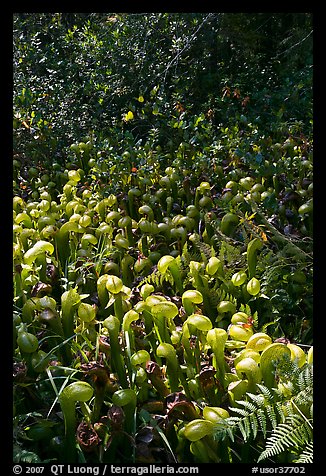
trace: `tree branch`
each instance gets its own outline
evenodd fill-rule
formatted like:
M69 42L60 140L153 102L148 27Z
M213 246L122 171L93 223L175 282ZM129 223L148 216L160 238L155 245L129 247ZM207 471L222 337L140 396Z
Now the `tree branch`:
M167 73L170 68L173 64L183 53L189 46L190 44L195 38L198 32L209 19L216 15L215 13L209 13L204 19L195 32L191 35L186 44L182 49L170 62L167 66L164 76L163 85L164 86L166 79Z

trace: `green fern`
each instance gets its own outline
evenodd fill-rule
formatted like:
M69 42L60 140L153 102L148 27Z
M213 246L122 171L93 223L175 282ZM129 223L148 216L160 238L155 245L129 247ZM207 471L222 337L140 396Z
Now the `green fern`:
M198 261L198 263L201 259L201 255L199 251L196 247L193 247L190 252L188 248L188 243L186 242L183 247L182 252L181 258L183 265L185 268L189 267L190 262L193 261Z
M245 267L245 258L241 251L241 249L239 246L235 246L225 241L221 241L218 257L221 261L225 263L225 278L226 280L230 279L233 274L235 269L239 269Z
M295 405L309 407L313 402L313 365L306 365L300 368L296 363L290 360L283 360L279 365L276 371L276 378L283 382L287 382L291 387L294 396L293 401Z
M196 261L200 261L202 260L206 265L208 261L212 256L215 256L215 252L214 248L206 243L205 243L200 240L200 236L198 234L194 233L195 234L192 234L191 240L193 244L198 251L199 251L201 260L200 258Z
M140 281L139 286L140 287L145 284L150 284L154 286L155 288L159 288L163 287L165 283L168 283L172 286L174 283L171 273L167 272L163 274L157 269L156 268L153 272L145 277Z
M257 395L247 392L246 397L247 395L248 400L240 400L235 403L242 406L229 408L239 416L231 416L225 420L231 425L233 432L239 429L245 442L252 438L256 438L259 429L263 434L264 438L266 438L268 427L276 428L278 420L277 401L278 393L269 391L266 386L257 385L261 391L261 393Z
M208 300L210 304L211 308L216 309L217 305L224 300L233 302L237 307L237 301L235 297L231 294L227 292L221 287L221 283L219 280L215 280L215 284L211 287L207 287L206 292Z
M289 449L301 456L301 454L309 443L311 444L312 436L312 428L311 423L300 415L293 414L286 417L285 422L278 424L269 437L266 442L266 448L260 455L257 462L260 462L261 460L275 456Z
M279 388L268 389L265 385L257 384L258 394L247 392L245 400L240 400L236 402L238 406L229 408L237 416L231 416L227 418L215 428L214 438L220 440L229 437L234 443L236 434L239 433L245 443L256 439L260 434L265 441L265 447L259 456L257 462L267 458L274 457L290 449L292 453L296 454L298 462L312 462L312 445L313 431L312 418L310 410L313 396L312 388L313 382L313 366L307 364L300 368L293 362L284 363L277 370L279 382L287 385L289 393L282 393Z
M295 460L294 459L294 463L304 463L302 464L309 463L313 463L313 444L314 443L310 442L306 445L306 447L301 453L299 457Z
M174 282L173 276L169 270L167 270L163 273L160 272L156 266L153 271L153 272L141 279L138 285L140 287L145 284L150 284L157 288L161 288L167 283L173 286ZM179 256L174 260L179 269L181 274L184 274L185 269L186 269L185 265L180 256Z
M224 298L222 297L226 295L225 291L221 289L220 284L217 280L214 285L211 289L208 290L208 295L211 305L215 310L219 302L221 302Z

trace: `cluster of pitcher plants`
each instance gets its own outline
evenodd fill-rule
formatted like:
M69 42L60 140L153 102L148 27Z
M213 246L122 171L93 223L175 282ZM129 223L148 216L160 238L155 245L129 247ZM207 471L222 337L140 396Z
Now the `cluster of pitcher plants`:
M308 160L303 158L299 144L283 145L283 164L300 172L296 182L288 188L285 178L278 173L276 161L263 164L255 174L238 161L227 165L215 157L208 163L192 155L190 147L183 143L178 148L175 161L162 168L159 149L139 148L138 157L126 150L116 162L96 149L91 136L88 141L71 145L72 161L65 170L56 167L28 169L30 193L15 193L14 200L14 311L13 317L15 450L19 461L29 456L33 461L153 463L215 463L252 462L263 458L266 440L289 413L312 425L312 404L295 404L296 389L291 383L294 374L312 367L311 317L303 299L308 296L312 269L309 250L312 228L312 180ZM256 428L235 427L236 417L255 397L262 399ZM302 450L299 439L267 454L271 461L295 461ZM303 316L286 316L286 306L276 292L275 276L303 312ZM263 426L264 403L274 391L282 411ZM305 248L279 230L291 226L295 229ZM276 210L279 222L275 226L271 219Z

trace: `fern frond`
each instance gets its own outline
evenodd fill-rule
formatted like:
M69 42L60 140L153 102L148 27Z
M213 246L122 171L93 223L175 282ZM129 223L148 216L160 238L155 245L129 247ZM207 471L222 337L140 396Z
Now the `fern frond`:
M262 395L267 403L271 403L275 401L275 392L274 392L264 385L260 384L257 384L257 386L261 393L259 394Z
M294 463L304 463L302 464L309 463L313 463L313 443L311 442L309 442L305 448L296 460L294 460Z
M256 415L256 413L252 413L250 420L251 432L254 439L256 438L259 428L259 421Z
M222 241L220 247L219 255L218 257L222 262L224 261L227 266L230 267L230 271L234 274L234 267L243 267L245 264L245 258L241 251L241 248L238 246L234 246L229 243Z
M155 269L155 271L145 277L140 281L139 286L140 287L145 284L150 284L154 286L155 288L164 286L164 283L168 283L172 286L174 282L173 279L172 275L168 272L167 272L163 274L157 269Z
M229 437L232 442L234 442L234 429L237 428L238 418L239 417L228 417L226 422L225 418L224 420L219 421L214 430L214 439L218 441L222 441L223 440L227 437Z
M216 292L220 293L219 294L219 302L224 300L229 301L233 303L237 306L237 300L232 294L228 293L222 289L217 287ZM215 291L215 287L211 290L214 291ZM219 284L218 285L219 287Z
M185 267L189 267L190 262L193 261L198 261L198 263L201 259L201 255L198 249L197 249L193 247L190 252L188 248L187 242L186 242L183 248L181 257Z
M212 256L215 256L215 251L213 247L208 244L203 242L200 240L200 236L198 234L194 233L192 236L191 240L193 244L198 251L199 251L201 259L206 265L208 261Z
M181 259L184 267L185 269L188 268L191 261L200 261L201 257L201 256L198 250L192 249L190 253L188 246L188 242L186 241L182 249Z
M260 407L257 411L257 418L259 425L260 428L263 434L264 438L266 438L267 430L267 421L265 413L263 409L261 408Z
M299 393L295 398L295 402L299 405L303 404L307 405L309 403L313 403L313 391L312 387L308 387L299 392Z
M291 400L284 403L285 413L283 410L283 414L290 415L297 412L298 406L302 406L308 409L313 402L313 364L306 364L300 368L296 362L287 361L289 362L283 362L277 370L277 372L280 383L285 383L287 387L291 390L292 397Z
M275 404L275 406L276 407L272 406L271 405L266 408L267 416L268 414L269 421L273 429L274 428L277 426L278 419L277 421L277 416L275 410L275 408L278 410L279 410L282 408L280 404ZM280 417L282 418L282 412L278 412L280 413Z
M253 401L257 408L264 408L265 404L265 400L266 401L264 396L260 394L256 395L249 392L248 391L246 395Z
M242 408L234 407L233 406L231 410L236 413L240 415L244 418L247 416L248 416L248 411ZM243 401L238 401L235 403L239 404L243 404Z
M299 376L302 372L302 369L298 366L296 362L292 361L289 359L283 359L278 365L277 372L278 378L284 380L290 380L290 378L292 382L298 382Z
M306 367L298 374L298 383L299 393L298 393L296 398L299 399L303 398L302 399L304 400L308 398L312 400L313 392L313 366L312 364L304 366Z
M292 415L287 417L284 423L280 423L277 427L273 429L271 436L267 440L265 450L260 455L257 461L258 463L262 460L279 454L290 448L300 452L312 441L312 431L306 420L299 415Z
M269 419L273 427L277 425L277 421L275 413L272 406L269 403L272 397L267 399L263 394L257 395L248 392L246 395L251 399L251 401L245 400L241 400L236 403L242 407L233 407L229 409L240 416L232 416L224 420L225 424L228 424L233 435L238 428L245 442L250 438L256 438L259 431L266 437L268 423Z
M255 412L257 408L255 404L245 400L241 400L243 401L237 401L237 403L242 405L246 410L246 411L250 413Z
M244 441L246 442L250 436L251 430L248 420L248 416L246 416L242 419L239 419L239 424L238 422L239 429L242 435Z
M222 439L232 434L232 442L238 431L245 443L250 439L256 439L260 432L265 441L265 447L259 457L258 462L264 459L275 456L289 449L298 456L298 462L312 461L312 437L313 428L310 408L312 401L312 365L306 365L300 368L294 362L282 364L277 370L280 383L286 384L287 391L282 393L280 388L268 388L262 384L257 384L258 394L246 392L246 399L236 401L238 407L230 407L231 411L236 414L224 420L225 429L216 432L214 437ZM309 418L305 415L309 414Z
M286 417L291 417L295 412L292 401L294 399L292 399L285 401L283 404L283 417L288 418Z
M221 284L219 280L216 280L212 288L207 288L207 292L211 306L215 309L218 304L222 301L225 300L230 301L237 305L237 301L235 297L227 292L221 288Z

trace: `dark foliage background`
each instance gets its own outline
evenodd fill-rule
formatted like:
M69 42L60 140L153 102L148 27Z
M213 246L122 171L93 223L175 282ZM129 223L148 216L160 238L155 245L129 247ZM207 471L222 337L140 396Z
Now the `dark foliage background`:
M225 126L244 113L259 122L260 128L277 133L295 124L300 132L306 133L310 126L312 93L312 15L308 13L150 13L143 14L118 13L22 13L14 15L14 83L15 151L27 152L31 158L41 148L46 157L55 153L59 159L63 149L79 137L95 130L99 138L108 136L116 127L130 130L135 139L146 139L153 128L159 129L157 140L163 146L169 138L177 143L187 138L187 131L171 130L170 121L184 111L186 116L208 114L212 121L214 134L221 125ZM129 109L136 116L130 125L123 123L122 117ZM32 126L32 130L24 128L23 120ZM138 96L145 98L143 103L137 101Z

